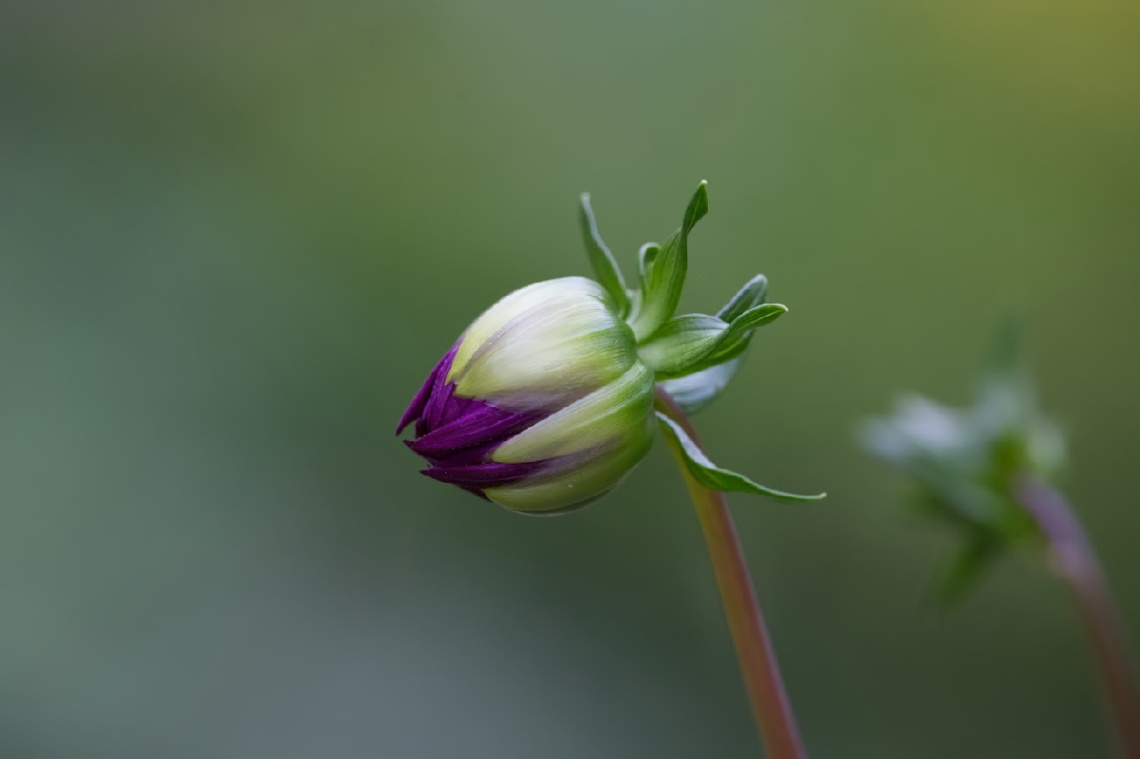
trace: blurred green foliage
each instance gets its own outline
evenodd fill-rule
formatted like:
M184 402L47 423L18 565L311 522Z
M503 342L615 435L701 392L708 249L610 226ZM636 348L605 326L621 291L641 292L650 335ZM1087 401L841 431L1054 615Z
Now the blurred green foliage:
M866 451L893 467L913 484L908 503L918 514L941 523L959 536L960 545L932 585L932 600L950 606L973 588L994 560L1016 547L1048 549L1043 529L1018 494L1026 477L1045 483L1060 476L1065 465L1065 441L1059 429L1037 405L1031 373L1018 352L1021 339L1014 319L1006 318L998 331L988 355L975 380L972 405L953 409L914 392L898 397L890 414L868 420L859 433Z
M737 517L808 745L816 757L1104 756L1108 749L1081 637L1061 592L1026 563L1009 562L950 618L933 619L918 609L933 555L950 549L950 539L898 518L899 483L851 444L853 426L904 387L954 402L994 321L1010 304L1024 312L1043 403L1068 429L1074 467L1067 485L1136 631L1140 629L1140 517L1129 480L1140 422L1137 282L1140 278L1140 13L1132 0L812 3L400 2L49 2L0 5L0 609L0 755L27 757L755 757L758 748L696 522L661 446L615 495L565 519L527 520L425 479L390 431L413 391L465 324L492 301L528 281L587 272L574 215L579 191L590 190L618 259L675 228L675 199L707 177L714 209L696 232L683 310L709 311L759 270L792 313L758 336L731 389L697 421L715 461L793 490L828 489L826 503L785 507L739 499Z

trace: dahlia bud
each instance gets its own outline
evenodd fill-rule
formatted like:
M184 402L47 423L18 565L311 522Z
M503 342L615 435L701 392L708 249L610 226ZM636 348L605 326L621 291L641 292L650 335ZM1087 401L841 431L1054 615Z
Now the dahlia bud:
M400 431L414 420L416 439L408 447L429 461L426 476L456 485L513 510L528 512L553 512L590 501L614 487L648 451L652 440L654 372L639 359L633 332L615 312L614 304L601 286L585 278L571 277L533 284L503 298L477 319L436 367L400 421Z
M1020 357L1016 324L1009 320L999 332L976 387L974 404L965 408L950 408L921 396L903 396L892 414L865 423L861 440L869 452L907 474L915 484L913 505L922 512L951 526L962 538L961 546L939 579L938 596L944 603L958 599L980 577L983 570L1004 551L1042 537L1033 517L1024 507L1017 488L1026 475L1046 483L1058 476L1065 466L1065 440L1060 430L1038 407L1030 377Z
M612 489L648 452L656 426L682 451L691 474L710 488L751 492L783 500L815 499L769 489L712 464L679 428L653 410L657 383L689 413L704 407L722 392L741 362L754 330L787 312L783 305L765 303L767 281L760 275L749 282L715 316L691 314L673 318L687 271L687 242L690 231L707 211L707 193L703 181L686 209L682 224L662 245L648 244L641 248L639 288L627 291L621 273L599 234L587 196L582 196L580 219L588 253L598 281L572 277L537 283L508 294L474 321L434 369L402 417L397 434L414 422L415 439L406 444L430 464L422 473L519 512L548 515L585 504Z

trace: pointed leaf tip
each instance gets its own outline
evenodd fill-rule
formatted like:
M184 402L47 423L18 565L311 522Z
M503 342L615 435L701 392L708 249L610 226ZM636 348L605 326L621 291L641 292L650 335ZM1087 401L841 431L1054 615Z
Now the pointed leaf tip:
M680 299L687 272L687 238L693 227L708 212L707 182L702 180L686 206L681 227L668 237L651 261L643 260L642 273L637 311L630 323L638 340L642 341L649 338L674 315Z
M761 274L753 278L742 287L716 315L726 322L731 322L749 309L762 304L766 298L768 283L767 278Z
M690 200L685 213L682 228L684 234L688 234L692 229L707 213L709 209L707 189L707 180L701 180L696 190Z

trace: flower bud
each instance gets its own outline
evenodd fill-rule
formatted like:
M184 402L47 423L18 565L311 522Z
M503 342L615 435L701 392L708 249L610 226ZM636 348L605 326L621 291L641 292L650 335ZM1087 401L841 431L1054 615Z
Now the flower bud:
M586 250L597 281L572 277L537 283L511 293L481 315L436 366L402 417L396 434L414 422L415 439L406 444L430 463L422 473L519 512L549 514L583 505L612 489L647 454L656 425L685 462L688 474L705 487L723 491L747 492L782 501L816 501L824 495L799 495L767 487L712 463L682 428L654 407L659 381L663 399L672 398L683 413L695 413L720 396L741 363L755 330L788 312L784 304L766 303L767 279L760 274L745 284L716 315L696 314L675 315L687 272L689 233L708 210L707 184L701 181L686 207L681 226L660 245L648 243L640 249L638 287L630 289L600 233L587 194L580 197L579 219Z
M633 330L621 319L609 294L597 283L578 276L537 283L509 294L476 319L434 369L400 420L398 432L415 421L415 439L406 444L430 463L423 474L450 483L513 510L530 513L552 513L585 504L612 489L645 456L652 442L654 373L639 357Z

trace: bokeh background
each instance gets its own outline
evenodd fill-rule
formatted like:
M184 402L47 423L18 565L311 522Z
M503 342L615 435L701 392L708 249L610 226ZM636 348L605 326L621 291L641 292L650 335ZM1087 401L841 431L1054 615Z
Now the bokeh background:
M698 179L710 180L711 213L694 234L685 310L714 310L751 275L764 271L792 314L757 335L752 357L726 396L697 420L715 459L779 488L830 491L826 503L796 507L734 498L739 525L807 742L815 757L1090 757L1110 754L1094 678L1067 596L1025 556L1004 562L960 609L941 615L922 605L927 582L951 537L904 515L905 483L856 450L853 429L907 388L963 403L984 345L1004 311L1022 312L1045 405L1068 429L1075 466L1066 486L1091 532L1140 644L1140 508L1134 495L1140 386L1140 11L1133 0L774 2L435 0L291 2L5 2L0 7L0 749L4 757L385 757L747 757L761 755L693 513L660 446L616 494L565 519L523 519L426 479L391 430L422 378L471 317L509 290L538 279L587 272L574 216L577 193L590 189L605 237L629 265L638 244L670 233Z

